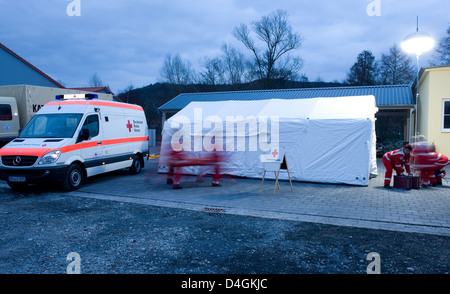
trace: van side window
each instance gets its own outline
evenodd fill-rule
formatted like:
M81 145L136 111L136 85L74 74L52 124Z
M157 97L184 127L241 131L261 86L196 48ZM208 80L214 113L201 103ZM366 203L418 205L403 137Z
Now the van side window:
M91 138L96 137L99 133L99 120L98 115L94 114L96 115L89 115L86 119L82 127L82 129L89 129L90 135Z
M12 114L11 105L7 104L0 104L0 120L4 121L8 120L12 120Z

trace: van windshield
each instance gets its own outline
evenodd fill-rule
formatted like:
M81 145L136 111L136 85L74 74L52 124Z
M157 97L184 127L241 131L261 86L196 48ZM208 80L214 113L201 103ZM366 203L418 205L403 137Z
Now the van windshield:
M83 114L73 113L69 114L43 114L35 115L32 119L26 126L19 136L21 138L72 138L79 124Z

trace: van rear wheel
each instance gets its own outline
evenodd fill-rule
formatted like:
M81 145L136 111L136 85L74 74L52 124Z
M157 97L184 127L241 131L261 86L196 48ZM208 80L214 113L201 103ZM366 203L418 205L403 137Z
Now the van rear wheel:
M76 164L72 164L67 171L66 175L65 176L63 184L63 188L68 191L73 191L79 189L82 185L84 181L84 173L82 167Z
M138 174L141 172L143 163L142 158L141 156L137 155L135 155L133 159L132 165L129 168L129 173L132 174Z

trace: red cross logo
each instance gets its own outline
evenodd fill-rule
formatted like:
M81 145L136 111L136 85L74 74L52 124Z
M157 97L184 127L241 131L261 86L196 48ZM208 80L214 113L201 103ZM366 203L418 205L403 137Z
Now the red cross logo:
M275 149L274 152L272 152L273 157L275 158L279 153L278 154L277 149Z
M129 130L130 133L132 128L133 127L131 123L130 124L130 120L128 120L128 122L126 126Z

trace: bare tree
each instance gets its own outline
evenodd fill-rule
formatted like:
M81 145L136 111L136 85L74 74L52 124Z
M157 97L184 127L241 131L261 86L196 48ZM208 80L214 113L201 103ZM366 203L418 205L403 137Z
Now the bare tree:
M210 85L214 85L223 84L225 83L225 72L223 62L219 57L214 57L216 58L206 58L203 62L203 66L205 67L205 71L201 73L201 75L203 83Z
M234 28L233 34L239 41L243 43L245 47L251 51L254 56L254 72L260 80L265 81L265 88L270 88L272 79L284 78L289 77L298 72L302 65L302 61L299 57L293 58L287 53L300 47L302 42L302 37L297 33L293 31L291 26L288 21L288 16L286 12L282 10L277 10L267 15L262 17L260 21L252 22L252 29L257 38L263 43L262 50L256 45L254 40L250 35L250 31L247 25L243 24ZM284 62L278 62L283 58Z
M210 85L226 84L237 85L242 83L247 80L246 73L246 65L247 61L242 53L237 49L226 44L222 45L222 54L217 57L211 58L207 57L203 59L202 64L205 70L201 73L202 83Z
M450 25L447 31L447 35L441 39L434 53L433 58L434 59L432 63L435 65L446 65L450 64Z
M131 91L135 88L134 87L132 84L129 84L125 89L121 90L118 91L118 96L122 98L125 102L129 103Z
M225 65L225 73L228 78L229 82L233 85L241 84L245 80L246 62L244 55L235 48L225 44L222 46L223 56L223 61Z
M415 77L415 69L413 64L413 60L405 53L400 49L400 47L395 44L389 49L389 54L383 54L379 63L380 71L380 83L393 85L400 84L407 84L411 82Z
M89 83L90 87L103 87L104 85L103 81L101 79L98 75L97 73L94 73L92 77L90 79Z
M192 83L195 79L195 74L189 62L184 62L178 54L174 58L169 53L165 59L160 71L160 75L163 82L179 85L186 85Z

